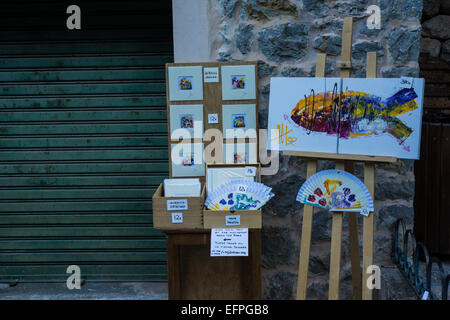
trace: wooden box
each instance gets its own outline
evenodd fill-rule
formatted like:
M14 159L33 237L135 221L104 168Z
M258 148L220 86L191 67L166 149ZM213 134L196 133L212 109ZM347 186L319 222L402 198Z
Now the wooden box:
M237 228L262 229L262 209L254 210L235 210L229 211L209 210L205 207L203 211L203 221L205 229L220 228ZM255 164L207 164L205 169L212 168L221 167L225 168L230 167L241 167L252 166L257 167L257 182L261 182L260 163Z
M205 186L203 183L200 197L164 197L164 184L160 184L152 198L153 216L153 222L154 228L166 230L203 229L203 210L205 198ZM182 221L179 219L181 213Z

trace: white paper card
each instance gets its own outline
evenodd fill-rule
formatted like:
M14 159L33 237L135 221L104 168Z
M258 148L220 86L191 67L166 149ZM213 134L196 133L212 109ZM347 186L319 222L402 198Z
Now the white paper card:
M172 223L175 224L182 224L183 222L183 213L172 213Z
M213 113L215 114L208 114L208 123L211 124L215 124L219 123L219 117L217 113Z
M248 256L248 229L244 228L230 229L211 229L211 245L210 256Z
M240 226L240 215L233 215L229 216L225 216L226 227L227 226Z
M215 67L211 68L204 68L204 82L208 83L215 82L219 82L219 69L218 67Z
M188 210L188 203L187 199L182 199L178 200L167 200L167 209L168 211L183 210Z

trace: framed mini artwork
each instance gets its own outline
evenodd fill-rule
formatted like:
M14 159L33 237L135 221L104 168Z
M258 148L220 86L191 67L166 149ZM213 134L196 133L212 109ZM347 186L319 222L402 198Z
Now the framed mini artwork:
M257 163L257 147L256 143L223 143L223 162L228 164L237 163Z
M204 143L179 143L177 144L171 144L171 150L170 154L171 160L171 177L190 177L205 176L205 164L203 160L203 153Z
M222 100L249 100L256 99L256 90L255 67L254 65L234 65L230 66L221 66L222 86Z
M170 134L171 140L177 140L181 138L193 138L200 139L203 137L203 105L169 105L170 129ZM190 136L187 137L186 134Z
M222 125L223 133L225 138L229 138L238 137L239 133L239 128L245 135L245 137L252 138L256 138L256 104L237 104L233 105L222 105Z
M179 67L168 67L169 89L169 100L172 101L195 100L203 100L203 71L202 66L181 66Z

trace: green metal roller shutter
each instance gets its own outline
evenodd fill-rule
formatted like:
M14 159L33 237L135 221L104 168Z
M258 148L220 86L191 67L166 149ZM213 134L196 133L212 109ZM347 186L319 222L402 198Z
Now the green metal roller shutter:
M159 281L167 279L165 235L152 227L152 210L151 197L158 184L168 175L167 128L166 122L164 64L173 61L171 12L170 1L75 1L81 8L82 30L69 31L66 27L66 7L73 3L57 1L2 1L0 15L0 281L65 281L67 266L80 265L82 278L88 281Z

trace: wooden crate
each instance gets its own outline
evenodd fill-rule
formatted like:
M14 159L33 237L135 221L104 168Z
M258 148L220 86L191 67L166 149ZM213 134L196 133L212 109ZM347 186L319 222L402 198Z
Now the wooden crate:
M209 210L205 207L203 213L204 229L221 228L237 228L262 229L262 209L254 210L233 210L229 211ZM205 169L211 168L224 167L222 168L232 167L236 167L257 166L257 181L261 182L261 172L260 163L255 164L207 164Z
M205 198L205 185L202 185L201 197L164 197L164 185L160 184L152 198L153 216L153 224L155 229L170 230L203 229L203 210ZM174 223L172 213L181 213L183 218L182 223ZM178 201L181 209L174 208L174 201ZM187 209L183 208L185 203L187 203Z

